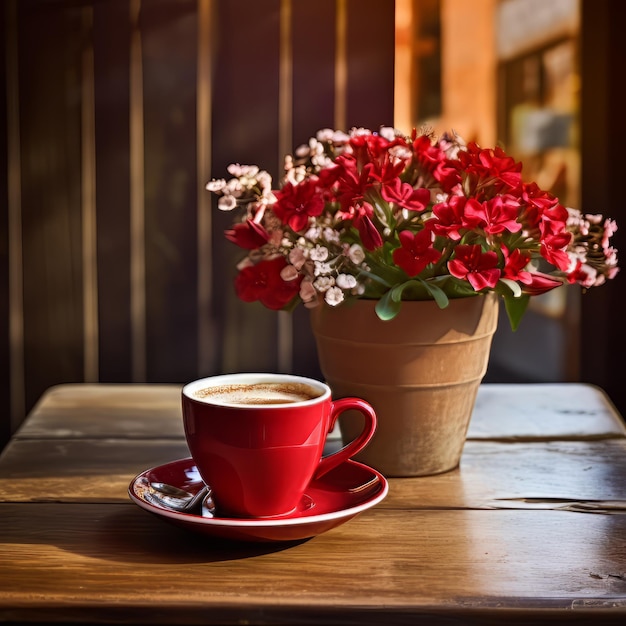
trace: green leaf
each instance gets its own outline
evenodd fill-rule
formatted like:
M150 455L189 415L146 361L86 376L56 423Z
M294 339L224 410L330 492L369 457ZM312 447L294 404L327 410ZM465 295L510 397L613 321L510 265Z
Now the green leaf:
M437 304L440 309L446 308L449 303L448 297L444 291L439 287L435 283L431 282L422 281L425 287Z
M393 290L390 290L384 294L377 303L375 307L376 314L381 320L386 321L393 319L400 311L401 303L400 301L395 301L392 294Z
M522 291L520 286L517 282L510 279L501 278L499 282L504 284L509 289L513 296L517 298L522 295ZM503 295L510 295L507 293L503 293Z
M509 320L511 328L514 332L518 328L530 300L530 296L527 294L517 297L506 295L504 297L505 307Z

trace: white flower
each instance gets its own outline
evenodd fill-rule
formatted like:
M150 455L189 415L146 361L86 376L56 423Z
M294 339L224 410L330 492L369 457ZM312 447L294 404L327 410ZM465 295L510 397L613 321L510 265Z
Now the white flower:
M348 290L353 288L357 286L357 281L354 276L349 274L342 273L337 276L336 281L336 285L342 289Z
M237 198L241 196L245 189L238 178L235 178L228 180L222 192L226 195L231 195Z
M223 190L226 185L226 181L222 178L223 179L213 179L207 183L206 188L209 192L219 193Z
M232 175L236 177L246 177L251 178L255 177L259 171L259 167L255 165L242 165L235 163L231 164L227 167L227 171Z
M399 146L394 146L389 149L389 154L397 159L405 161L411 158L412 156L411 150L407 147L398 145Z
M332 159L324 154L318 154L320 155L315 155L311 157L311 163L318 169L322 169L326 167L330 167L332 164Z
M332 139L331 139L334 144L344 144L348 142L350 138L350 136L344 132L339 130L335 131L334 131L332 135Z
M237 205L236 198L232 195L228 194L220 197L217 205L219 210L225 211L229 211L234 209Z
M315 265L314 272L315 276L319 276L328 275L332 273L332 268L328 263L317 261L315 261Z
M334 229L330 227L325 227L323 233L323 239L329 243L339 244L340 240L339 233Z
M271 191L272 183L272 176L266 171L264 170L259 172L258 176L256 178L260 187L265 191Z
M362 247L358 244L354 244L349 247L348 253L348 257L354 264L358 265L362 263L365 259L365 254Z
M396 129L392 127L381 127L379 131L379 135L389 141L393 141L396 137L397 133L396 134Z
M363 127L353 127L349 133L351 137L367 136L372 135L372 131Z
M340 304L344 300L344 296L343 292L340 288L336 287L332 287L326 291L324 299L330 306L336 306Z
M294 152L297 157L303 158L309 155L309 146L305 144L301 144L303 145L298 146Z
M306 168L301 165L292 168L287 171L285 178L286 182L290 182L292 185L296 185L300 182L306 178Z
M328 128L324 128L319 130L316 134L317 139L322 142L331 142L335 133L333 129Z
M318 244L310 251L309 255L312 260L321 262L326 261L329 255L329 249Z
M315 289L319 292L322 293L335 286L335 279L331 276L319 276L314 282Z
M318 225L313 225L305 232L304 237L310 241L314 241L320 238L321 229Z

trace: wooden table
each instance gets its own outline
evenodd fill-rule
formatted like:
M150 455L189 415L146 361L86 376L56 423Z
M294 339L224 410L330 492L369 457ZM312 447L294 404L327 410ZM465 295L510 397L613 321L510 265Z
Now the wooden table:
M131 478L146 468L188 455L180 420L179 385L62 385L48 390L0 458L0 621L19 622L195 624L218 623L462 624L512 622L534 624L561 620L582 623L626 623L626 434L622 422L601 390L585 385L485 385L481 388L460 470L428 478L390 480L390 493L382 503L323 535L297 544L248 544L219 541L172 526L132 504L126 492Z

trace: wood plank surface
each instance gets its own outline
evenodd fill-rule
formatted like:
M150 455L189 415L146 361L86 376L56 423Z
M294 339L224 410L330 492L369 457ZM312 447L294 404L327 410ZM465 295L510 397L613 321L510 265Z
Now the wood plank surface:
M526 385L504 384L484 384L479 389L473 417L468 432L468 438L532 440L552 438L556 439L625 436L626 430L624 423L607 396L601 389L593 385L570 383L544 383Z
M18 431L17 436L21 438L84 436L133 437L183 437L180 397L181 385L143 384L65 384L53 387L45 392L29 416L28 422ZM626 427L603 391L594 386L569 383L520 385L488 384L480 386L468 434L468 439L506 439L519 440L582 439L626 436Z
M613 513L626 510L626 439L609 441L528 443L501 444L473 441L467 442L460 469L431 477L391 479L389 495L378 507L411 509L454 508L566 509ZM7 447L0 463L0 501L115 502L128 501L127 488L133 477L148 468L190 455L185 440L104 439L13 440Z
M548 623L623 623L626 615L626 441L620 419L601 390L587 385L486 385L481 388L474 421L477 436L468 440L459 469L432 477L391 479L389 495L382 503L333 530L301 543L247 544L209 538L173 526L132 504L126 492L131 479L144 469L188 455L180 414L180 385L61 385L48 390L0 457L0 621L184 624L213 623L441 624Z
M30 414L28 419L16 434L16 438L67 438L71 437L176 438L184 438L181 407L181 385L134 384L65 384L53 387L45 392Z
M325 611L331 623L347 620L352 611L374 610L367 621L394 623L395 612L443 610L468 612L505 605L527 610L565 609L569 612L584 608L585 602L571 603L582 598L590 605L625 607L626 517L549 511L407 511L374 509L325 534L305 542L285 545L248 545L201 538L168 525L131 505L51 504L1 504L0 509L0 539L4 556L0 563L0 618L27 606L29 617L49 617L52 606L69 618L78 607L97 606L99 618L127 619L127 611L157 604L160 610L147 613L154 623L170 620L177 610L179 623L234 621L294 620L317 608ZM524 617L532 623L532 612Z

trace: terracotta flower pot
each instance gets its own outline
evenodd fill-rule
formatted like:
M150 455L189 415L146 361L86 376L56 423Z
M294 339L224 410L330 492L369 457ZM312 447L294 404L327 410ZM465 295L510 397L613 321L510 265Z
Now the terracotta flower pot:
M372 404L378 415L378 428L373 440L356 458L389 476L417 476L441 473L456 468L459 464L479 385L486 372L493 335L497 327L499 299L491 294L452 300L447 308L441 309L432 301L404 301L399 315L391 321L381 321L375 314L375 301L359 300L335 308L324 305L311 310L311 322L317 345L321 370L335 397L355 396L364 398ZM342 433L348 441L362 429L358 414L347 412L340 421Z

